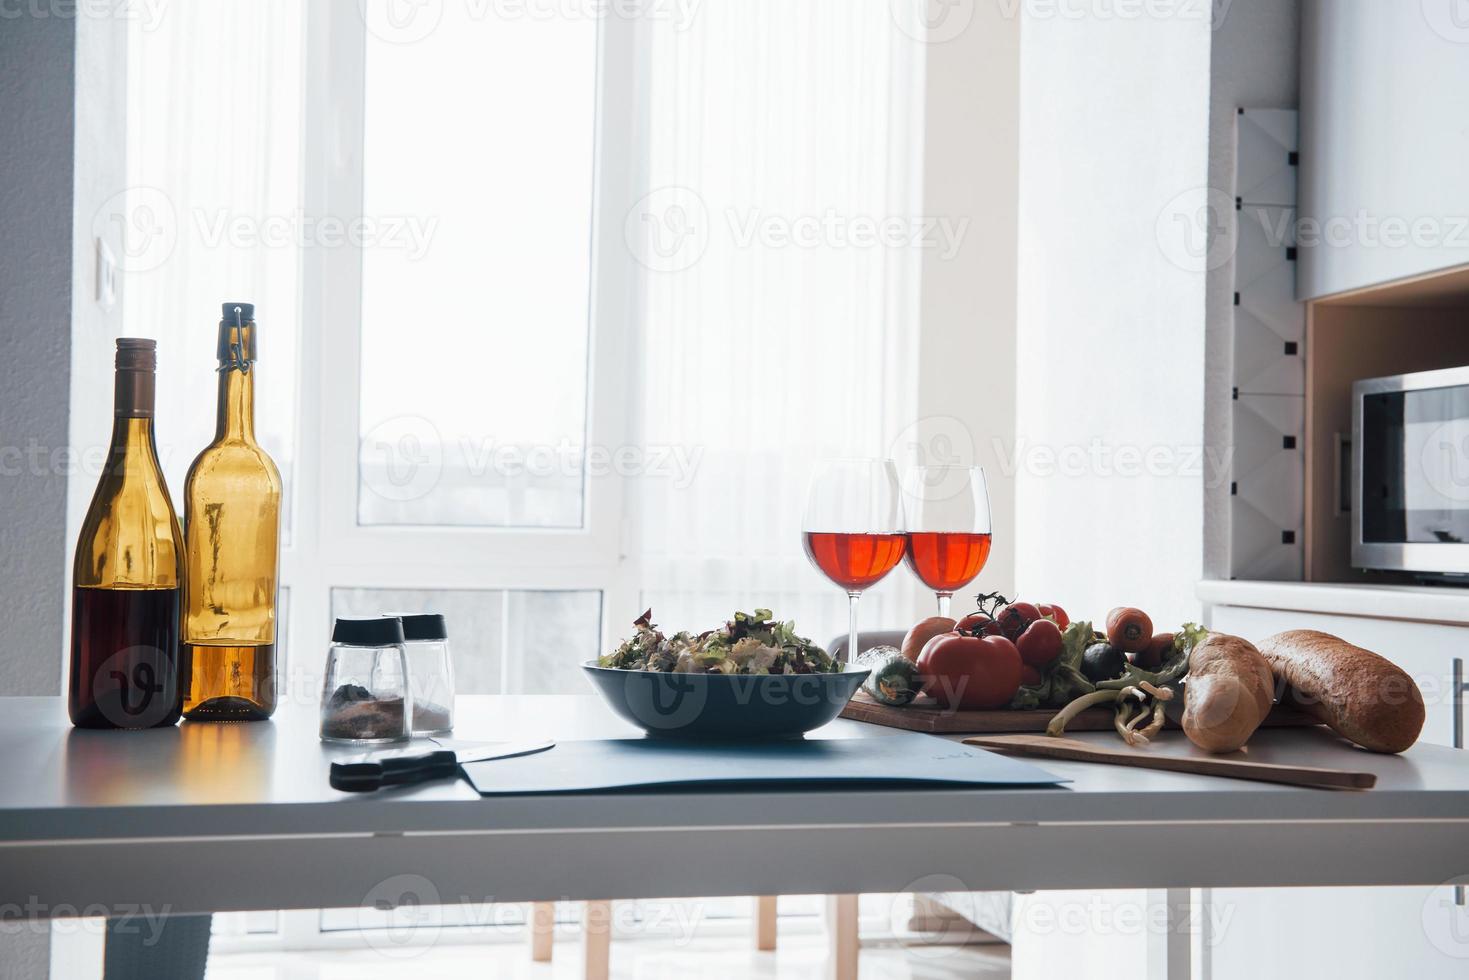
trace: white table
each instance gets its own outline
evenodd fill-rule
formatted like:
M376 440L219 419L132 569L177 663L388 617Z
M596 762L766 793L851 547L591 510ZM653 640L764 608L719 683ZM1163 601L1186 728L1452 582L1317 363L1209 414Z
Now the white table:
M1249 747L1256 760L1367 769L1380 777L1372 792L1334 792L1125 768L1045 761L1039 764L1074 781L1066 788L667 792L480 799L463 779L362 795L340 794L327 786L328 763L352 752L320 745L311 706L287 706L271 724L184 724L174 729L104 734L70 729L60 699L0 699L0 904L47 909L146 905L178 912L359 906L400 898L404 882L421 889L420 902L468 902L699 896L899 892L928 875L950 875L971 890L1229 886L1434 884L1469 866L1469 767L1455 750L1422 744L1401 756L1372 756L1313 729L1261 731ZM592 696L460 698L457 736L464 739L586 738L636 735ZM890 730L839 720L830 732L883 738ZM1193 751L1177 734L1157 751ZM1186 967L1186 950L1169 954L1173 971ZM1139 860L1139 854L1167 854L1167 861ZM1113 742L1110 732L1083 737Z

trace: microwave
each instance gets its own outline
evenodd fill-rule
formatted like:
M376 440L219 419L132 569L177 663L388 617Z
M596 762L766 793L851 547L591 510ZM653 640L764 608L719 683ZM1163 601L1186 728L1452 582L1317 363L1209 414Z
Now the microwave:
M1430 577L1469 575L1469 366L1357 381L1353 384L1352 469L1351 495L1352 563L1355 568L1406 571Z

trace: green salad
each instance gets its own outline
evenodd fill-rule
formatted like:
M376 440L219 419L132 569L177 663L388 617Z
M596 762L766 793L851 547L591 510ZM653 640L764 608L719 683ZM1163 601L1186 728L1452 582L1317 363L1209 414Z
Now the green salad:
M841 672L842 667L819 646L794 632L794 623L776 621L769 609L756 609L753 613L737 612L722 628L695 635L682 631L667 637L652 621L651 608L634 621L635 633L613 652L598 659L599 667L662 672L740 674L793 674Z

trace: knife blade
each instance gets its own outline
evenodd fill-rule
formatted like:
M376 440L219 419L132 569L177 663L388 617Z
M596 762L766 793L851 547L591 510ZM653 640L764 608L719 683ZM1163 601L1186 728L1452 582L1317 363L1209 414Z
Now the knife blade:
M494 743L467 749L440 748L424 752L406 752L368 757L344 762L332 762L330 769L330 785L335 789L348 792L363 792L375 790L383 786L409 784L459 775L460 766L467 763L529 755L551 749L556 743L551 740Z

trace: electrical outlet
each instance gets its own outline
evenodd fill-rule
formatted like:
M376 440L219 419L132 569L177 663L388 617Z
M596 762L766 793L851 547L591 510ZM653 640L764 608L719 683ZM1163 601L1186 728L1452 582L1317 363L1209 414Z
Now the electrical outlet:
M111 310L116 303L117 262L110 248L102 238L98 237L95 241L95 267L96 271L95 300L103 310Z

